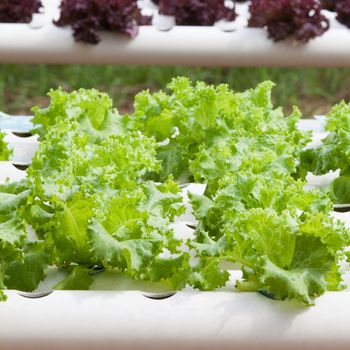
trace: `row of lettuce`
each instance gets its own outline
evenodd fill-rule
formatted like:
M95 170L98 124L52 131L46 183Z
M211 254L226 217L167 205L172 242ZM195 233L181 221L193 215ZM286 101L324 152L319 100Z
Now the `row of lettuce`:
M329 29L329 20L320 10L325 9L337 12L336 18L339 22L350 27L350 0L252 0L247 2L249 6L250 17L248 23L249 27L265 28L268 32L270 38L277 41L292 37L301 42L305 43L314 38L321 35ZM143 24L148 24L152 23L152 17L144 16L138 5L136 0L62 0L60 18L53 23L59 26L71 26L76 40L92 44L96 44L101 40L98 31L105 30L120 32L133 37L138 34L138 25ZM237 16L235 5L236 1L232 1L231 6L227 6L227 0L153 0L154 5L158 6L160 14L174 17L177 25L200 25L210 26L221 20L234 21ZM34 13L39 12L42 7L41 0L3 0L0 4L0 22L30 22Z
M192 83L186 78L176 78L167 86L167 92L142 92L135 97L134 112L129 115L119 115L108 95L94 90L81 90L70 93L59 90L49 92L51 103L47 109L34 108L35 133L39 135L40 144L24 181L0 184L0 288L33 291L45 277L49 267L56 267L67 272L69 276L55 288L64 289L89 289L96 272L117 271L136 280L162 283L172 290L180 290L187 286L203 290L214 290L225 285L231 276L222 263L232 262L242 265L243 277L235 284L239 291L259 292L277 300L294 299L309 306L324 292L344 289L341 266L348 259L346 249L350 244L350 234L344 225L331 217L332 197L329 192L318 190L306 191L304 177L309 169L321 173L340 167L344 177L348 179L350 123L350 106L343 103L335 107L329 116L328 127L330 133L319 150L303 151L310 139L310 133L298 130L299 109L286 118L281 108L274 109L271 102L272 82L265 82L243 93L232 92L227 85L211 86L202 82ZM176 237L170 224L185 211L179 183L198 182L208 184L203 195L189 195L198 224L192 239L184 240ZM0 158L5 159L10 155L0 140ZM29 229L35 231L37 239L29 239ZM0 299L6 299L5 293L0 291Z

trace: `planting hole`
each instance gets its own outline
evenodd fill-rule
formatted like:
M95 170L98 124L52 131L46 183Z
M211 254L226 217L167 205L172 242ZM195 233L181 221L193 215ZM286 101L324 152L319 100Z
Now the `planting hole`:
M341 213L345 213L350 211L350 206L346 207L340 207L334 206L334 211L337 212Z
M51 294L54 291L46 291L44 292L19 292L18 294L23 297L31 299L37 299L45 297Z
M28 132L12 132L12 134L18 137L23 138L27 138L32 136L32 134Z
M29 164L13 164L14 168L15 167L19 170L25 171L29 166Z
M167 299L175 295L177 293L175 292L165 292L161 293L144 293L143 296L149 299L158 300L162 300Z
M196 230L196 225L192 224L184 224L189 228L195 230Z

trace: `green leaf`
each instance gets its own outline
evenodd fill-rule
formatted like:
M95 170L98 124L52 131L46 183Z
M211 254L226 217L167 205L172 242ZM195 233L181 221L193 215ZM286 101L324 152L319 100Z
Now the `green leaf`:
M265 253L271 261L282 268L289 266L295 253L296 235L299 229L297 221L286 212L281 215L276 215L276 213L271 210L263 210L257 209L251 212L244 227L250 234L255 236L256 240L254 245L256 249Z
M18 194L14 194L2 192L0 192L0 214L7 214L11 213L22 205L25 204L29 194L30 194L30 190L26 190L26 191L21 192Z
M232 233L234 241L234 248L231 257L246 267L243 280L237 284L238 288L244 290L256 290L280 300L289 299L295 299L309 305L313 304L315 298L330 289L341 289L341 280L339 276L339 254L347 245L349 241L349 233L338 226L324 213L319 213L318 218L311 214L296 218L291 218L290 213L285 212L279 217L271 211L264 211L260 209L251 209L244 220L240 219L236 221L236 227ZM231 228L227 227L226 235L230 235Z
M7 299L7 297L4 292L0 290L0 302L8 300Z
M229 274L227 271L221 270L220 266L221 259L217 258L210 259L202 259L198 265L192 269L192 273L189 277L189 281L191 285L196 288L203 290L214 290L221 287L224 287L229 279Z
M9 160L10 156L11 156L12 152L8 147L7 143L4 140L5 134L0 131L0 161L5 161Z
M169 222L173 221L174 218L184 213L186 209L182 203L182 197L180 193L180 188L170 177L167 181L160 185L156 185L152 182L145 182L143 185L144 192L146 196L146 200L141 204L142 210L147 211L149 215L152 219L160 218L161 217L168 218ZM159 226L154 220L152 221L155 226Z
M203 84L198 87L198 104L194 108L193 116L196 121L204 128L209 128L214 127L216 123L217 112L217 98L215 88L210 86L206 86Z
M219 256L224 255L227 249L228 244L226 236L222 236L219 240L215 241L209 237L208 233L201 231L197 232L197 236L195 241L189 241L188 244L191 247L195 249L199 256Z
M102 263L102 264L118 268L121 270L127 269L130 274L132 275L136 273L142 268L147 266L151 261L157 251L159 251L159 242L144 240L133 240L119 241L107 232L99 222L92 222L89 226L90 243L95 260Z
M6 283L7 288L22 291L30 292L35 290L39 284L46 277L46 270L49 259L49 255L44 246L41 242L35 242L27 245L24 250L23 261L15 261L10 264L6 272L7 276L5 284Z
M107 94L101 93L94 89L88 90L82 89L68 93L59 89L49 91L50 103L49 108L41 110L37 107L33 108L35 115L33 122L36 126L35 131L43 138L47 138L46 134L50 127L58 125L62 122L69 123L73 121L79 123L79 128L90 138L95 140L103 138L108 135L120 133L124 129L123 120L112 108L112 102L110 98Z
M260 278L262 285L261 289L266 289L273 294L276 299L296 299L309 305L314 305L314 299L324 293L327 289L327 284L326 277L329 270L332 257L328 251L326 246L322 245L319 239L312 237L301 237L297 239L296 250L292 263L288 269L283 269L277 266L265 257L261 257L261 265L262 273Z
M0 215L0 289L6 289L7 270L9 266L13 262L21 262L23 259L23 251L22 249L25 242L26 234L26 228L24 222L20 218L16 216L16 212L11 212L6 215ZM4 298L4 295L1 296Z
M87 229L88 223L92 215L91 205L91 201L78 197L73 199L73 201L64 203L60 202L58 204L58 212L55 217L56 228L57 232L60 232L71 238L75 245L77 249L78 253L84 255L85 251L87 248Z
M147 270L140 275L139 277L144 280L149 280L154 282L165 281L169 286L173 290L180 290L184 288L188 282L189 274L191 273L190 262L189 264L190 257L188 253L182 253L178 256L162 257L156 257L149 266Z
M332 181L331 185L330 186L330 190L335 199L335 203L340 204L346 204L350 203L350 176L348 175L344 175Z
M198 195L190 192L189 195L190 201L191 199L191 204L194 210L197 219L201 220L207 217L210 211L215 205L214 201L209 198L205 196Z
M304 176L308 170L316 175L325 174L332 170L334 171L340 168L342 176L350 174L350 120L349 115L350 105L342 101L342 102L334 106L327 116L326 127L330 134L323 140L321 145L313 149L309 149L303 152L299 172Z
M6 221L0 222L0 245L10 245L15 246L21 244L26 236L26 228L24 224L20 219L16 217L12 217Z
M89 269L83 266L76 266L71 269L71 270L68 276L62 281L53 287L53 289L58 290L89 290L90 287L93 281L91 274Z

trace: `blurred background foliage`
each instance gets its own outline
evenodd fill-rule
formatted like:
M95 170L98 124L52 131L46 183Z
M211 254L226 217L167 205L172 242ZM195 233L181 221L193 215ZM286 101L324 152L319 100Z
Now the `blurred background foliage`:
M246 68L159 67L133 66L87 66L70 65L66 66L32 65L0 65L0 110L12 114L28 114L32 106L37 105L43 107L49 103L46 94L51 88L63 87L67 91L79 88L96 88L111 95L117 108L123 113L132 111L133 96L144 88L153 90L164 89L172 77L180 75L188 76L193 80L201 80L215 84L226 83L233 89L239 91L253 87L259 82L269 79L277 84L273 97L275 105L282 105L288 114L294 104L300 107L305 117L310 117L315 114L322 114L327 113L332 105L343 99L350 100L350 68L314 69Z

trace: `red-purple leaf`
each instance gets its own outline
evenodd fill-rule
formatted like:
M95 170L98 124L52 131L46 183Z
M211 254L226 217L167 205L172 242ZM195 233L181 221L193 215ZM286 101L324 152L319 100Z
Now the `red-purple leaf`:
M123 33L133 37L138 34L138 23L144 24L146 19L142 16L135 0L62 0L61 7L61 14L60 19L54 23L59 26L65 26L69 25L73 28L75 40L97 45L100 40L98 33L99 30L105 30Z
M338 0L335 6L336 14L337 12L337 17L336 17L339 22L345 25L350 28L350 0Z
M33 14L38 12L42 5L39 0L0 0L0 22L5 23L28 23L32 21Z
M299 41L304 43L322 34L329 29L329 21L321 12L322 7L320 2L316 0L252 0L249 8L251 15L249 22L249 27L256 27L267 28L270 37L276 41L282 40L290 36L294 36Z
M160 14L174 16L176 20L176 24L181 25L211 26L216 22L222 19L232 21L236 18L236 11L225 6L225 0L153 0L154 3L158 4Z

